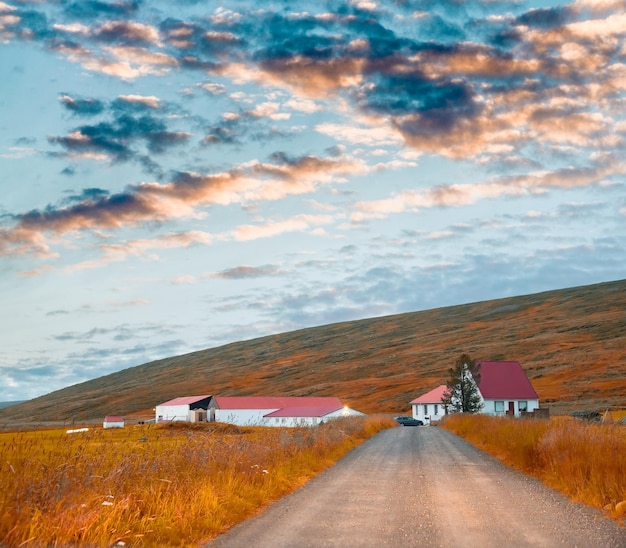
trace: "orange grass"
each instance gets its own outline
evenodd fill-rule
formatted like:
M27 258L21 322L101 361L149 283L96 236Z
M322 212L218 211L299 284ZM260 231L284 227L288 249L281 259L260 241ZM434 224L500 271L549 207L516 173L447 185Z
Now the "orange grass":
M314 428L244 428L216 423L200 425L142 425L121 429L91 429L87 432L68 434L64 431L52 430L0 434L0 546L32 546L73 545L110 546L123 543L127 546L194 546L207 541L302 484L368 438L396 423L386 416L338 419Z
M626 427L612 424L589 424L567 417L555 417L550 420L499 418L480 415L459 414L448 416L441 426L462 437L480 449L496 457L506 464L538 478L544 483L576 501L607 510L613 518L621 517L615 511L615 504L626 499Z

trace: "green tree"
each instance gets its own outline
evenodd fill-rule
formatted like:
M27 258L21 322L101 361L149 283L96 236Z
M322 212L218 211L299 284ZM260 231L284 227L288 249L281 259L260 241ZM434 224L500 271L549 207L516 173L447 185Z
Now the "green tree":
M482 402L478 387L480 380L480 364L477 364L471 357L466 354L462 354L456 361L454 367L448 369L449 378L446 384L447 388L441 400L442 403L447 410L453 412L465 412L474 413L479 412L482 408Z

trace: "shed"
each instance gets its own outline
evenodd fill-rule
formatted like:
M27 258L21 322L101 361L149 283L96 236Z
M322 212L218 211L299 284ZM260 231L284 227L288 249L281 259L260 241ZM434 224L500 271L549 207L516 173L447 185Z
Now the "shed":
M103 422L103 428L124 428L124 420L122 416L106 416Z
M178 421L187 422L204 422L208 420L207 414L207 410L212 397L211 395L202 395L198 396L192 396L178 397L160 404L155 407L155 420L157 423Z

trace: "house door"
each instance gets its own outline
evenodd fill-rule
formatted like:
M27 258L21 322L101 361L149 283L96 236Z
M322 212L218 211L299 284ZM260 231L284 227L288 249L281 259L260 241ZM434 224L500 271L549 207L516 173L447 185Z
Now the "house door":
M511 400L508 404L508 415L513 416L515 415L515 411L514 402L512 401Z

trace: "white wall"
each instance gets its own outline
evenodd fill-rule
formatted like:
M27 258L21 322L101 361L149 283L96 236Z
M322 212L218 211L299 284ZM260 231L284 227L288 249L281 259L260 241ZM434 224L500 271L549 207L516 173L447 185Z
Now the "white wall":
M430 421L440 421L445 415L445 410L443 404L439 403L421 403L417 404L412 404L412 417L421 420L426 424L430 423Z
M514 401L514 412L515 416L521 416L519 405L520 400L512 400L508 399L494 400L488 400L484 400L484 406L481 413L494 416L506 416L509 408L509 402ZM531 412L539 407L539 403L537 399L533 400L521 400L527 402L527 412ZM496 411L496 401L503 402L502 411Z
M365 413L346 407L342 408L327 414L322 417L322 420L330 419L335 418L344 418L354 416L365 416Z
M277 407L273 409L215 409L215 421L244 426L270 425L275 425L273 419L268 425L268 420L263 416L269 413L276 411Z
M278 409L215 409L215 421L233 424L241 426L283 426L287 427L304 426L313 426L331 419L353 416L361 416L365 414L358 411L345 407L327 414L322 417L265 417L265 415L270 414Z
M156 406L155 419L157 423L161 420L164 421L189 421L189 404L185 405L160 405Z
M124 426L124 422L110 422L104 421L103 423L103 427L106 428L123 428Z

